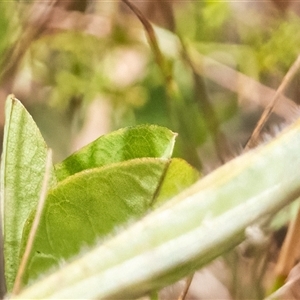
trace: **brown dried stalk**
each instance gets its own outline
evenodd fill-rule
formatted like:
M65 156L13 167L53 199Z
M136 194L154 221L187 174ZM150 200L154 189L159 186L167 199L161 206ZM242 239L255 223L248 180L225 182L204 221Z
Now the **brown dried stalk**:
M258 139L265 124L269 118L278 102L282 93L283 93L291 81L297 73L300 67L300 55L299 55L296 60L288 71L283 79L272 100L266 107L261 116L261 117L257 123L255 128L251 136L246 145L244 150L246 151L256 146L257 144Z

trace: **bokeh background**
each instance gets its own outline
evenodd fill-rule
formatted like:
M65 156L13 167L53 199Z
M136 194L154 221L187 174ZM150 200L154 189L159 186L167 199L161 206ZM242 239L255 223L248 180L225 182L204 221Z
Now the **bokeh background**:
M263 91L255 82L274 89L278 87L283 77L299 53L300 45L299 17L300 3L293 1L133 1L146 18L158 27L156 34L164 60L164 66L158 64L155 55L151 50L141 23L122 1L85 1L0 1L0 125L2 134L4 121L4 103L8 94L12 93L21 100L33 115L48 143L53 149L56 162L61 160L75 149L102 134L120 127L142 123L154 123L166 126L179 133L176 155L183 157L198 168L212 168L236 153L246 141L268 99L264 100ZM287 95L292 101L298 102L299 80L298 75L289 87ZM278 112L272 121L289 121L288 112ZM211 65L206 58L210 58L222 65ZM171 77L173 87L170 91L167 76ZM187 49L188 59L182 49L182 43ZM284 109L292 110L288 102ZM240 78L241 73L247 77Z
M12 93L26 106L38 125L47 143L53 150L55 162L59 162L71 153L101 135L121 127L145 123L152 123L165 126L178 133L175 155L183 158L205 174L241 152L262 112L274 95L284 76L300 52L300 1L210 1L192 0L170 1L165 0L131 1L154 27L159 48L155 51L141 22L123 1L78 0L50 1L0 1L0 140L2 145L5 98ZM264 291L264 282L253 282L260 276L248 275L238 289L233 283L241 269L252 266L244 256L238 260L236 253L228 256L225 262L217 262L208 272L209 297L215 299L220 291L222 299L245 299L254 293L255 297ZM298 73L290 84L266 127L266 132L272 134L299 116L300 77ZM205 299L205 291L194 290L190 297L201 294ZM235 274L227 265L236 264Z

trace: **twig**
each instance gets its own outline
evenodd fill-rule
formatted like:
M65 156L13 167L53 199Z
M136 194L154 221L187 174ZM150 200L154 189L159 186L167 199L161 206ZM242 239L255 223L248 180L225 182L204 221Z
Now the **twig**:
M138 18L144 27L146 33L149 41L150 47L151 47L155 57L157 64L159 65L164 77L165 77L166 82L170 80L170 75L166 67L166 63L164 57L161 52L159 47L155 33L153 28L151 24L138 8L128 0L122 0L132 11Z
M43 179L42 186L36 213L34 219L29 235L25 250L19 267L14 285L12 292L13 295L17 295L20 292L22 280L22 277L24 273L32 247L37 230L41 217L47 195L49 179L50 179L52 159L52 152L50 148L47 153L46 161L44 178Z
M278 277L285 279L288 275L290 271L293 267L296 260L299 252L300 242L300 210L298 210L297 216L295 220L289 224L288 231L282 247L280 252L278 261L275 268L275 272Z
M299 55L296 60L286 74L283 79L272 100L266 107L261 117L257 123L255 128L251 136L246 145L244 150L246 151L255 146L256 146L257 141L260 134L266 122L267 121L279 100L281 95L287 87L296 74L300 67L300 55Z
M180 295L178 299L179 300L185 300L186 297L189 289L191 285L194 275L193 273L192 275L187 278L185 282L185 286L184 289Z

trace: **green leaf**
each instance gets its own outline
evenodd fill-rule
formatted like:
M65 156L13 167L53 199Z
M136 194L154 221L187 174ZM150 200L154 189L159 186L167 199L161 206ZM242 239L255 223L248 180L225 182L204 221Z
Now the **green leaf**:
M47 147L34 121L20 102L12 96L9 96L6 103L6 117L1 165L1 188L2 224L4 239L5 273L6 281L8 292L12 288L19 264L19 253L22 233L24 224L30 213L36 206L40 194L45 168L45 163L47 152ZM51 182L54 183L54 177Z
M273 141L264 146L251 151L231 161L213 172L183 192L143 218L130 226L64 267L25 290L14 299L35 298L57 298L114 299L132 299L172 283L205 265L245 239L246 229L250 226L257 225L300 196L300 120Z
M124 128L106 135L102 136L93 142L84 147L66 159L61 163L55 166L57 179L61 181L67 177L83 170L92 168L99 167L113 163L120 162L136 158L147 157L154 157L169 158L171 157L175 141L176 134L166 128L154 125L141 125L139 126Z
M97 240L111 232L115 227L125 223L132 218L141 217L149 208L154 200L169 162L167 159L143 158L92 169L78 173L61 182L49 192L34 243L24 278L25 283L43 273L50 267L57 266L60 262L77 254L85 247L95 244ZM33 219L34 212L26 224L23 237L24 247L26 243Z
M184 161L179 159L172 160L152 158L142 158L114 164L81 172L74 175L61 182L49 193L28 264L28 267L24 276L24 283L37 277L51 268L58 266L60 262L78 254L85 247L91 246L108 234L133 218L138 218L144 215L157 201L161 202L166 200L193 183L199 178L199 173ZM34 215L33 213L25 227L23 239L25 245ZM182 176L176 176L176 172L180 169Z

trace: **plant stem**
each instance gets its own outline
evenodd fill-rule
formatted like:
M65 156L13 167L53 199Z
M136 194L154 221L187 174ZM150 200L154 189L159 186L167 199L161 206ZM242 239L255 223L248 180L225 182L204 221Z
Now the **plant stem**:
M280 253L278 261L276 266L275 271L277 278L286 278L293 267L296 260L299 252L300 242L300 210L298 210L297 216L295 220L289 224L288 231L282 247Z
M185 286L183 290L178 299L179 300L185 300L186 297L189 289L191 285L194 275L193 273L192 275L187 278L186 277Z
M300 67L300 55L299 55L296 60L290 68L287 73L284 77L282 81L273 98L264 110L262 115L257 123L255 128L246 145L244 150L246 151L256 146L258 138L265 124L273 111L279 100L281 95L285 90L291 81L297 73Z
M151 24L138 8L128 0L122 0L132 11L138 18L144 27L151 48L155 57L157 63L167 83L168 82L170 81L172 77L170 73L167 69L165 60L163 55L160 50L154 30Z

